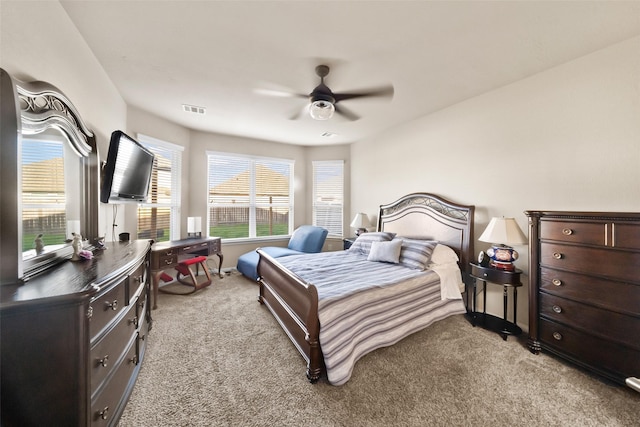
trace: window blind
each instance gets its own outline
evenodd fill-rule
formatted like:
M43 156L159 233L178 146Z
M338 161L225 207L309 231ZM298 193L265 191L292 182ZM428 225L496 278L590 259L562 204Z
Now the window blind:
M139 142L152 152L155 156L150 185L149 193L146 201L138 206L138 238L151 238L157 241L180 240L181 165L183 147L143 135L138 135Z
M330 235L343 236L343 214L344 192L344 162L341 160L337 161L313 161L313 224L327 229Z

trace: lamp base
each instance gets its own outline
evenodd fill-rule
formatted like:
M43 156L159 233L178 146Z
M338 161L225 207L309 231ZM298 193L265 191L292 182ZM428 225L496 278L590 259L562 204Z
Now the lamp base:
M490 263L490 266L499 270L508 271L515 271L515 267L513 263L509 262L504 262L496 261L492 260Z
M355 231L355 235L358 236L359 236L363 233L365 233L368 231L364 228L359 228Z
M500 244L495 244L487 250L487 254L491 259L491 266L497 269L508 271L515 271L515 266L513 265L513 261L517 260L519 255L512 247L506 245Z

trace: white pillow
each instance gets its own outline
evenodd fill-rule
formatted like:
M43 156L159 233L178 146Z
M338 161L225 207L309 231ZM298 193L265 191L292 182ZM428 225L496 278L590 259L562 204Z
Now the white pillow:
M434 249L431 255L430 265L439 265L452 263L456 263L460 260L456 253L453 249L447 246L442 244L438 244Z
M370 261L385 262L398 264L402 245L402 240L394 240L392 241L376 241L372 242L369 254L367 260Z

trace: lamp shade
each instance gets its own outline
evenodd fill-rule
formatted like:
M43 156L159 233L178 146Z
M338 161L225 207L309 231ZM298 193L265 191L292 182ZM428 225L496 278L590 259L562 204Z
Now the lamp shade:
M370 226L370 223L368 217L365 213L357 213L354 218L351 224L351 227L359 229L365 229Z
M317 100L312 102L309 109L309 113L312 118L316 120L327 120L329 119L334 115L335 107L333 103L323 100Z
M514 218L493 217L487 227L478 240L485 242L492 243L497 243L509 245L524 245L528 243L528 239L521 230Z
M202 229L202 218L200 217L188 217L187 226L187 232L190 233L201 233Z

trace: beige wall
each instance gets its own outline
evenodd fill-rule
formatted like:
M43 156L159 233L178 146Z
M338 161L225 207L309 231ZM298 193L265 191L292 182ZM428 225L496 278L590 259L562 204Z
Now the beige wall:
M476 205L475 233L478 238L492 216L511 216L516 218L523 231L527 232L527 220L522 211L532 209L614 211L640 211L640 54L640 36L458 104L391 130L381 135L353 144L351 152L351 211L364 211L375 217L379 204L390 202L407 193L425 191L443 195L457 202ZM489 313L502 314L501 289L492 285L488 305ZM527 284L519 294L519 324L527 323ZM516 264L527 272L527 246L515 247L524 255ZM476 250L486 249L488 244L476 241Z
M123 99L58 2L33 2L1 1L0 6L0 66L15 78L25 81L39 80L48 82L59 88L74 103L84 120L95 134L100 158L106 159L109 140L112 131L125 128L127 107ZM99 229L101 233L110 231L111 219L111 209L101 204L99 212Z

